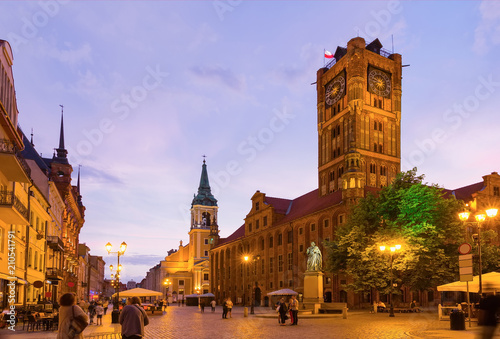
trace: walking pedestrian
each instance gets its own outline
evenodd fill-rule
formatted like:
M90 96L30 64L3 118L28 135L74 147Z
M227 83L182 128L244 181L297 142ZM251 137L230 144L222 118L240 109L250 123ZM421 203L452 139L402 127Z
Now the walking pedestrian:
M96 325L102 325L102 318L104 313L104 309L101 303L99 302L98 302L95 308L96 318L97 316Z
M228 313L230 318L232 318L232 313L233 301L232 303L231 298L228 298L227 303L227 313Z
M215 300L213 300L209 303L211 304L212 312L212 313L215 312L216 303Z
M85 313L80 306L76 305L76 301L74 293L67 293L62 295L59 302L60 306L59 315L59 321L57 339L67 339L71 338L78 339L83 339L83 333L75 334L70 327L71 323L73 319L78 319L86 327L88 324L88 317Z
M285 300L284 298L281 298L276 305L277 307L278 317L278 321L280 325L280 326L284 326L287 318L286 312L287 314L288 309L286 305Z
M202 301L200 304L201 313L204 313L205 303Z
M147 326L149 323L149 319L145 311L141 306L141 303L139 297L133 297L128 299L127 305L123 309L119 317L119 322L122 328L122 339L142 339L144 336L144 326Z
M106 299L103 303L102 308L103 306L104 311L104 315L106 315L108 307L109 307L109 301L107 300Z
M88 309L90 321L90 324L93 324L94 322L95 310L95 306L94 301L92 301L89 306Z
M298 302L295 295L293 295L289 303L289 305L291 316L291 325L297 325L298 323Z

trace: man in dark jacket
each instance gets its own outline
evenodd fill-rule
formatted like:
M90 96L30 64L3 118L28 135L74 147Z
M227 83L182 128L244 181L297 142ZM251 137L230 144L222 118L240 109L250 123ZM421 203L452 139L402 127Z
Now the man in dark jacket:
M133 297L128 299L128 305L124 307L119 317L119 322L122 327L122 339L142 339L144 336L144 326L147 326L149 324L149 320L145 310L141 307L140 303L140 299L137 297Z

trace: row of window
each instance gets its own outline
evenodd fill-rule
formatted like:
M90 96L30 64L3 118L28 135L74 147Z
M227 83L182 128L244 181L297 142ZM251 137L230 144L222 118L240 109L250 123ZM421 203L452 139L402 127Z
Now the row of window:
M31 267L36 270L42 271L44 270L43 263L44 265L44 261L43 259L44 255L42 254L39 255L37 250L36 252L35 250L35 255L33 259L32 251L33 253L32 248L29 248L28 255L28 267Z
M287 232L287 243L290 244L293 242L293 231L291 230ZM284 234L280 233L277 238L277 246L279 246L283 245L283 235ZM268 247L273 249L274 245L274 236L270 236L268 239ZM264 250L265 248L265 239L262 238L260 244L260 250ZM339 215L338 217L339 225L343 224L344 220L344 215ZM311 223L310 228L311 232L315 232L316 230L316 223ZM323 225L325 228L329 227L329 219L324 219L323 221ZM299 235L303 235L303 227L300 227L298 231L299 231Z
M263 227L266 227L268 224L268 220L267 216L264 216L262 220L263 222ZM256 220L255 221L255 230L258 230L260 227L260 220L258 219ZM251 232L253 228L253 227L252 223L249 223L248 226L249 232ZM256 202L256 210L258 210L258 202Z
M387 170L386 166L380 166L380 175L382 176L386 176L387 174ZM370 173L372 174L376 174L376 167L378 167L374 164L370 164Z

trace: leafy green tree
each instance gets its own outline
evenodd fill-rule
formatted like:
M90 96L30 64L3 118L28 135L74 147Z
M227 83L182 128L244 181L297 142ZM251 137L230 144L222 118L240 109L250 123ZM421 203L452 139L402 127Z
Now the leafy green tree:
M458 276L458 245L464 241L464 226L458 219L457 214L463 207L463 203L453 198L446 198L443 190L434 185L423 184L424 175L417 176L415 169L399 174L391 185L382 189L377 196L369 195L353 207L351 215L344 226L338 228L335 240L325 244L327 248L327 270L336 273L344 272L353 278L347 288L359 292L374 288L383 293L388 293L390 289L389 279L391 255L388 251L381 252L378 246L400 244L402 249L392 254L393 283L404 284L415 290L426 290L441 284L456 280Z

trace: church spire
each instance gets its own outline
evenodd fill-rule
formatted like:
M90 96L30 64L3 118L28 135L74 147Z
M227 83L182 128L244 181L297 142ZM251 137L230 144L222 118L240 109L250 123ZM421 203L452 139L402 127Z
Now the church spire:
M196 205L211 206L217 206L217 201L213 195L212 195L208 177L207 168L205 160L203 160L202 171L198 190L198 194L193 197L192 206Z
M54 158L55 161L62 163L68 163L67 154L68 153L64 145L64 134L63 113L63 105L60 105L61 109L61 120L60 133L59 146L56 150L56 154Z
M81 193L80 188L80 171L81 165L79 165L78 168L77 186L77 201L80 206L83 206Z

